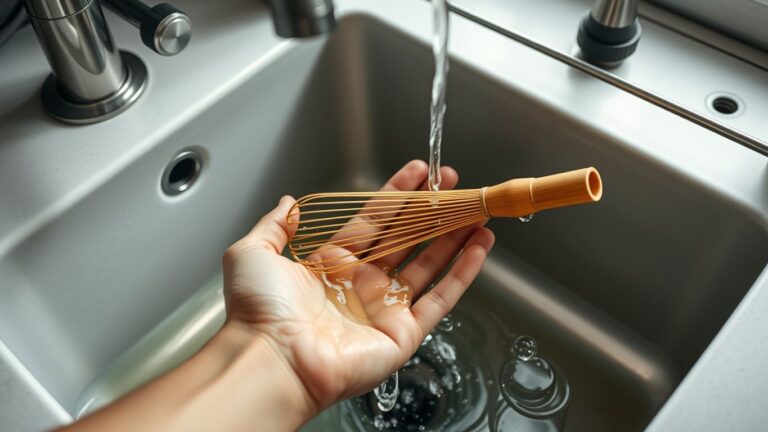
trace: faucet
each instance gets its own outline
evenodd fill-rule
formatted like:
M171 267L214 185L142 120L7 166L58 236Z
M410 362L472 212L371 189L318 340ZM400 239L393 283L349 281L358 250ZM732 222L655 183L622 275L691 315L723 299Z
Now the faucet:
M308 37L329 32L335 29L336 24L333 4L332 0L265 0L271 9L275 32L283 38Z
M44 82L41 93L43 105L51 116L67 123L80 124L96 123L113 117L127 109L139 98L145 89L148 75L146 67L140 58L134 54L117 49L103 14L100 0L25 0L25 6L32 24L53 72ZM165 56L178 54L188 45L191 35L191 21L185 14L168 4L160 4L151 8L137 0L105 0L107 5L126 20L139 28L142 41L152 50Z
M641 35L641 28L637 18L638 0L595 0L590 12L584 18L580 24L577 36L577 42L581 50L581 55L583 59L598 66L610 68L620 65L623 61L634 53Z

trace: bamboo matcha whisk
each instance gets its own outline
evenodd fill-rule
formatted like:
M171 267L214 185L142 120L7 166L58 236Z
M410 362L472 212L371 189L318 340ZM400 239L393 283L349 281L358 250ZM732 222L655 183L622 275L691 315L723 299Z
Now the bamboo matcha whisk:
M289 249L295 260L314 272L333 273L345 270L364 262L372 261L457 229L494 217L523 217L542 210L598 201L602 195L602 183L598 171L593 167L537 178L513 179L495 186L466 190L342 193L322 193L308 195L298 199L288 214L287 223L297 228L289 243Z

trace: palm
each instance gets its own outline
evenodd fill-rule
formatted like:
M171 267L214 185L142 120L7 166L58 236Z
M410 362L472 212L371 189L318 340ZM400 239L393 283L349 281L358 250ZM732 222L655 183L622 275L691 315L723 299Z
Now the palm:
M423 337L422 331L410 311L411 289L403 289L391 294L392 278L376 266L364 264L356 270L356 281L348 290L334 277L328 281L343 290L344 302L339 302L339 292L300 265L263 248L254 248L238 257L243 262L232 275L228 297L229 303L237 307L230 310L230 315L250 322L256 330L275 335L293 356L302 380L311 390L313 395L329 395L327 403L365 391L381 381L412 354ZM242 280L260 280L260 284L244 286ZM389 307L382 302L384 295L394 299Z
M234 245L225 256L225 284L229 319L245 323L256 331L270 336L279 346L315 401L323 408L340 399L367 391L390 374L413 354L424 337L455 303L478 271L493 239L489 231L472 227L452 233L436 240L401 272L401 276L394 279L380 268L395 268L410 254L410 250L385 258L376 264L362 264L344 274L337 274L325 281L299 264L279 255L292 233L284 221L293 200L283 200L277 208L263 219L249 235ZM416 189L426 175L425 167L411 163L395 175L386 186L403 190ZM426 288L463 247L465 251L445 278L425 296ZM455 184L456 173L448 169L442 177ZM410 287L397 286L406 279ZM420 299L411 307L414 297Z

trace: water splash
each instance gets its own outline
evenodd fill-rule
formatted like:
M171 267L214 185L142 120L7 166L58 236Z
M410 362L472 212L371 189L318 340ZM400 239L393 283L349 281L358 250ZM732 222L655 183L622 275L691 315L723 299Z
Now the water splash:
M384 294L383 301L387 307L397 304L409 305L409 293L411 292L411 288L398 277L392 279L391 283L387 288Z
M534 214L530 214L526 216L522 216L518 218L520 221L525 223L529 222L534 218Z
M335 279L336 283L331 282L326 273L322 272L321 275L322 280L326 287L330 288L335 291L337 301L342 305L346 304L346 297L344 293L344 289L348 290L352 288L352 282L348 280L344 279Z
M447 315L441 319L437 326L438 329L443 332L451 332L454 328L454 323L452 317L449 315Z
M384 412L387 412L393 409L397 401L399 393L399 375L396 370L392 375L374 389L375 397L376 395L378 401L377 405L380 410Z
M513 353L522 361L529 361L535 358L538 354L538 346L537 342L533 337L525 335L521 335L514 340L512 348Z
M433 38L432 42L435 61L435 69L431 97L429 146L430 151L428 184L431 191L438 191L441 181L440 169L441 147L444 115L446 110L446 80L448 69L447 49L448 45L448 10L446 0L432 0L433 16Z

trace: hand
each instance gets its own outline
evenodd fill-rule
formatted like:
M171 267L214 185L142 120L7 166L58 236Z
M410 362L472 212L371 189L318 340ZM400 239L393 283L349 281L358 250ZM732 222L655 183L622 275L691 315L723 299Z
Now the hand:
M416 350L426 335L453 307L477 275L494 240L491 230L478 226L471 226L437 238L401 271L397 280L410 287L394 293L387 289L393 281L385 270L398 267L413 251L408 249L386 257L373 264L362 264L354 273L343 276L354 280L353 288L344 291L345 304L338 301L336 291L326 286L319 277L281 254L293 232L285 220L295 200L283 197L276 208L261 219L251 232L228 249L224 257L224 279L228 326L236 326L268 341L277 356L282 357L299 379L316 413L337 401L368 391L402 365ZM411 161L387 182L382 190L413 190L426 187L427 167L423 161ZM444 188L452 188L459 178L455 171L444 167L441 172ZM427 291L427 287L449 264L459 254L452 267L435 287ZM389 292L397 301L386 307L381 298Z

